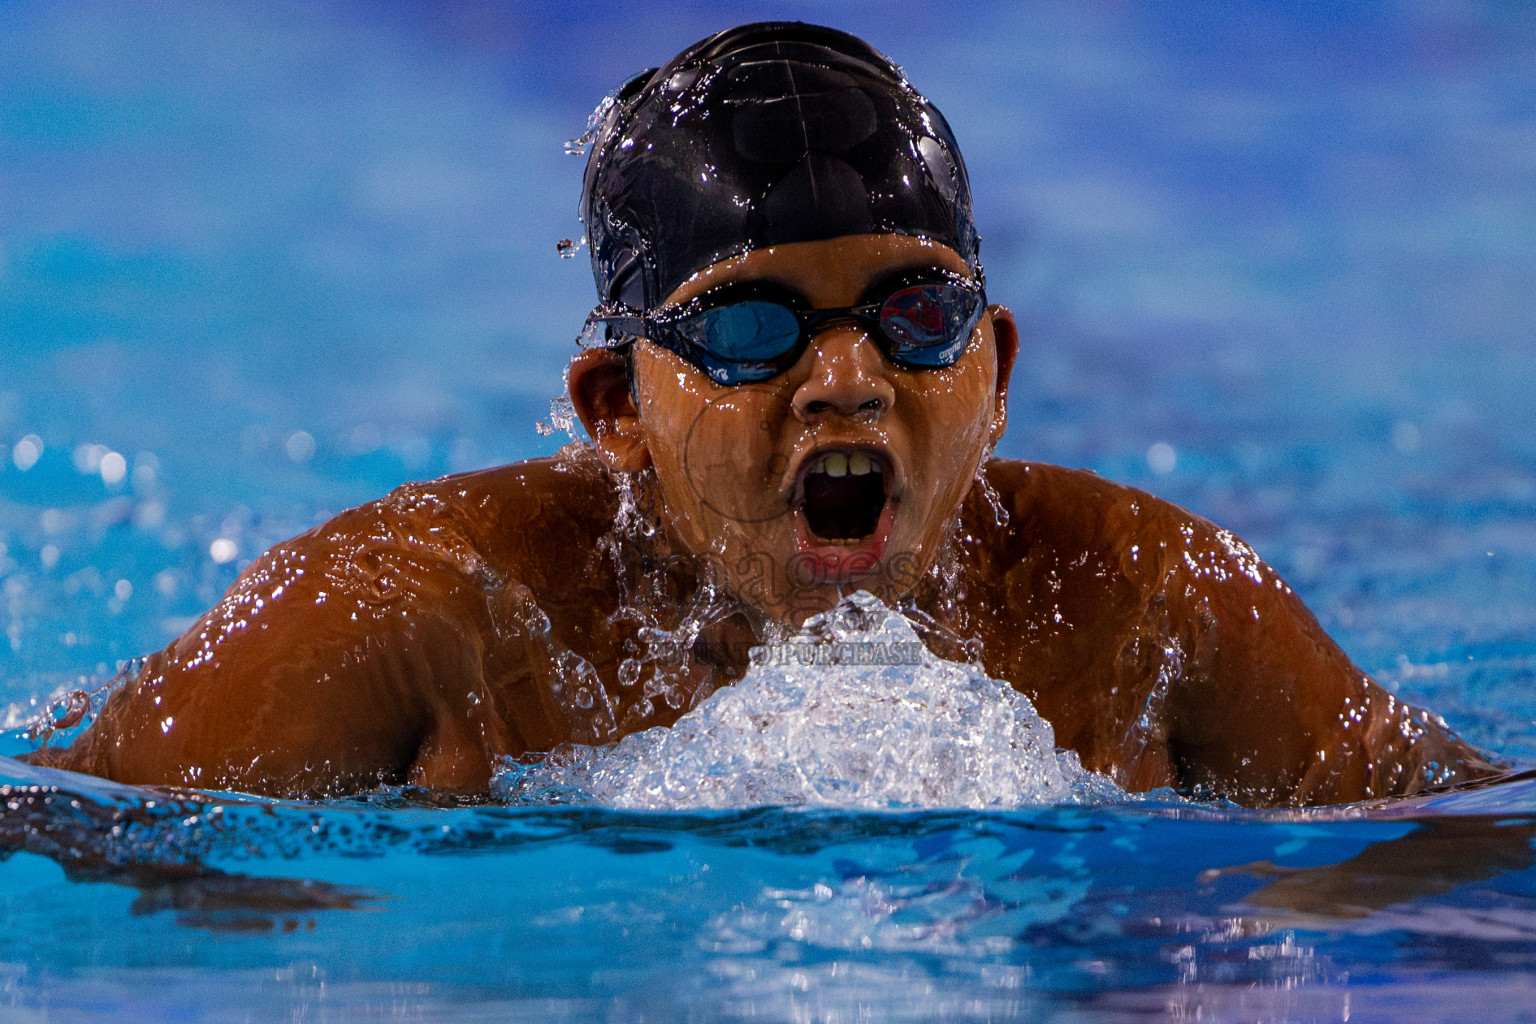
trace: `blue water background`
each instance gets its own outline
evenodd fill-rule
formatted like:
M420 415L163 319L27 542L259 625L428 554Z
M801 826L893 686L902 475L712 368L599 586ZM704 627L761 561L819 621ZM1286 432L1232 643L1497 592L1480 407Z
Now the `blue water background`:
M0 702L14 724L60 690L105 679L121 661L165 645L264 547L403 481L550 452L562 438L536 434L592 296L585 260L557 258L555 242L575 236L580 162L561 152L603 92L704 34L753 17L802 17L857 31L891 54L947 114L968 157L991 296L1017 311L1025 335L1004 454L1086 467L1166 496L1238 532L1286 576L1360 665L1401 694L1439 710L1468 738L1516 760L1536 760L1536 111L1536 11L1521 3L861 3L697 4L4 3L0 7ZM1265 1019L1330 1019L1385 1006L1375 1019L1452 1019L1475 996L1493 1019L1517 1019L1530 1000L1530 870L1419 905L1419 924L1297 932L1299 947L1219 932L1232 892L1201 889L1197 868L1276 857L1293 825L1234 816L1205 825L1103 811L1075 848L1016 838L1054 834L1047 818L912 817L909 832L880 832L859 816L775 820L764 858L754 826L705 818L636 825L574 814L540 845L489 845L466 861L403 842L365 863L307 847L288 861L276 845L247 870L328 880L386 894L365 909L298 914L296 933L209 931L165 908L130 914L131 886L65 883L54 860L20 852L2 865L0 1004L70 1019L97 1005L150 1019L156 1000L203 1020L230 994L276 1013L453 1016L469 1004L512 1018L687 1018L852 1019L883 991L912 1018L1037 1019L1075 1012L1177 1017L1162 995L1222 978L1181 971L1177 940L1121 940L1105 921L1162 919L1158 898L1191 915L1196 962L1229 964L1234 993L1279 957L1274 991L1316 991ZM835 861L907 864L919 893L962 860L998 880L1022 872L1022 851L1071 880L1057 925L1009 919L996 946L839 951L836 941L775 934L753 953L719 938L739 908L809 900L872 876ZM487 811L327 811L373 815L406 831L480 829ZM1331 825L1318 857L1343 859L1395 827L1375 820ZM1468 939L1468 907L1516 920L1513 932ZM919 911L970 940L980 917L931 905ZM964 856L930 859L922 837L952 832ZM633 828L662 830L664 847L612 849ZM1536 806L1522 791L1494 810L1528 817ZM44 450L26 472L15 457L34 434ZM1129 1001L1083 1009L1074 993Z

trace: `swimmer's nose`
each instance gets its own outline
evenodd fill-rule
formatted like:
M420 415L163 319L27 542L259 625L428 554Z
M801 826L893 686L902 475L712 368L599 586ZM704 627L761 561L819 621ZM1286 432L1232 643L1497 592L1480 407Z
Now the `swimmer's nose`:
M873 421L882 418L891 408L896 394L886 375L884 358L861 327L848 323L829 327L818 334L802 359L800 370L806 374L797 384L793 398L793 407L798 418L808 423L831 416Z

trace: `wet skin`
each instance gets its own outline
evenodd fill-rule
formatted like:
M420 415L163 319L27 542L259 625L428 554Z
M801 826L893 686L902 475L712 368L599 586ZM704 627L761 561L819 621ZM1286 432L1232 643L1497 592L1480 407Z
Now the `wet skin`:
M574 363L570 386L579 411L609 465L624 473L653 470L662 522L675 549L717 556L731 591L778 619L797 622L836 603L841 593L864 588L891 602L916 584L948 537L957 511L989 446L1001 438L1006 422L1006 388L1017 344L1012 318L1002 307L991 307L960 359L953 366L912 371L893 365L852 319L828 325L788 371L761 383L725 387L664 347L640 343L634 353L634 389L620 378L621 361L608 352L588 351ZM881 283L910 271L936 268L970 276L964 260L946 246L898 235L869 235L761 249L712 266L678 288L668 301L675 306L725 286L748 281L779 286L802 297L812 308L840 308L879 297ZM871 536L829 540L814 534L799 500L814 462L827 453L863 453L880 461L886 481L886 506Z
M486 789L494 760L669 724L705 694L741 676L751 642L833 604L840 590L864 588L913 609L937 653L957 658L976 639L987 671L1030 696L1064 745L1132 790L1168 785L1249 804L1326 803L1405 793L1499 771L1431 716L1403 706L1352 665L1291 590L1238 539L1176 506L1085 472L987 457L1006 422L1007 383L1018 341L1010 314L993 306L954 367L911 372L891 364L855 323L831 324L784 374L757 385L723 388L674 354L643 342L633 350L633 389L622 355L588 350L572 361L571 395L595 443L544 459L404 487L274 548L248 568L220 603L111 697L96 724L70 748L41 750L32 760L130 782L322 796L392 782L474 793ZM900 236L874 235L774 247L720 263L678 288L677 303L734 280L771 281L820 308L855 305L893 274L922 267L966 272L952 250ZM885 499L872 535L828 538L813 530L811 469L845 453L863 453L881 465ZM625 684L620 663L643 648L641 628L677 626L713 578L722 590L690 651ZM622 479L633 479L631 527L615 531ZM980 465L996 501L974 484Z

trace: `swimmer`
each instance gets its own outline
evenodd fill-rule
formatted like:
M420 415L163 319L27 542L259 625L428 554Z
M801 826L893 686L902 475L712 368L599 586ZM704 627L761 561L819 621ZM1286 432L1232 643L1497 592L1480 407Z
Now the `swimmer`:
M1088 472L991 457L1005 429L1018 333L1011 313L988 300L964 164L947 122L885 56L847 33L773 22L724 31L626 83L595 115L582 206L599 297L568 373L570 399L591 439L555 456L406 486L273 548L246 569L222 600L168 648L143 660L71 747L39 749L30 760L127 782L317 797L400 783L470 794L486 792L496 761L665 725L746 671L749 653L862 588L908 613L944 657L979 656L987 672L1024 692L1083 763L1134 791L1163 786L1252 805L1320 804L1402 794L1492 775L1502 767L1452 735L1439 718L1402 704L1352 664L1285 583L1238 538L1185 510Z

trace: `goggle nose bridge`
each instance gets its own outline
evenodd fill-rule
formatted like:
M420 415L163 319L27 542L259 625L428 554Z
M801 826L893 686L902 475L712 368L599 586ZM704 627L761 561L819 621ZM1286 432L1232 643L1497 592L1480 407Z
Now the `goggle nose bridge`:
M864 308L840 308L825 310L812 310L802 316L802 333L805 338L811 339L831 328L844 325L857 326L868 334L880 329L878 313L873 313Z

